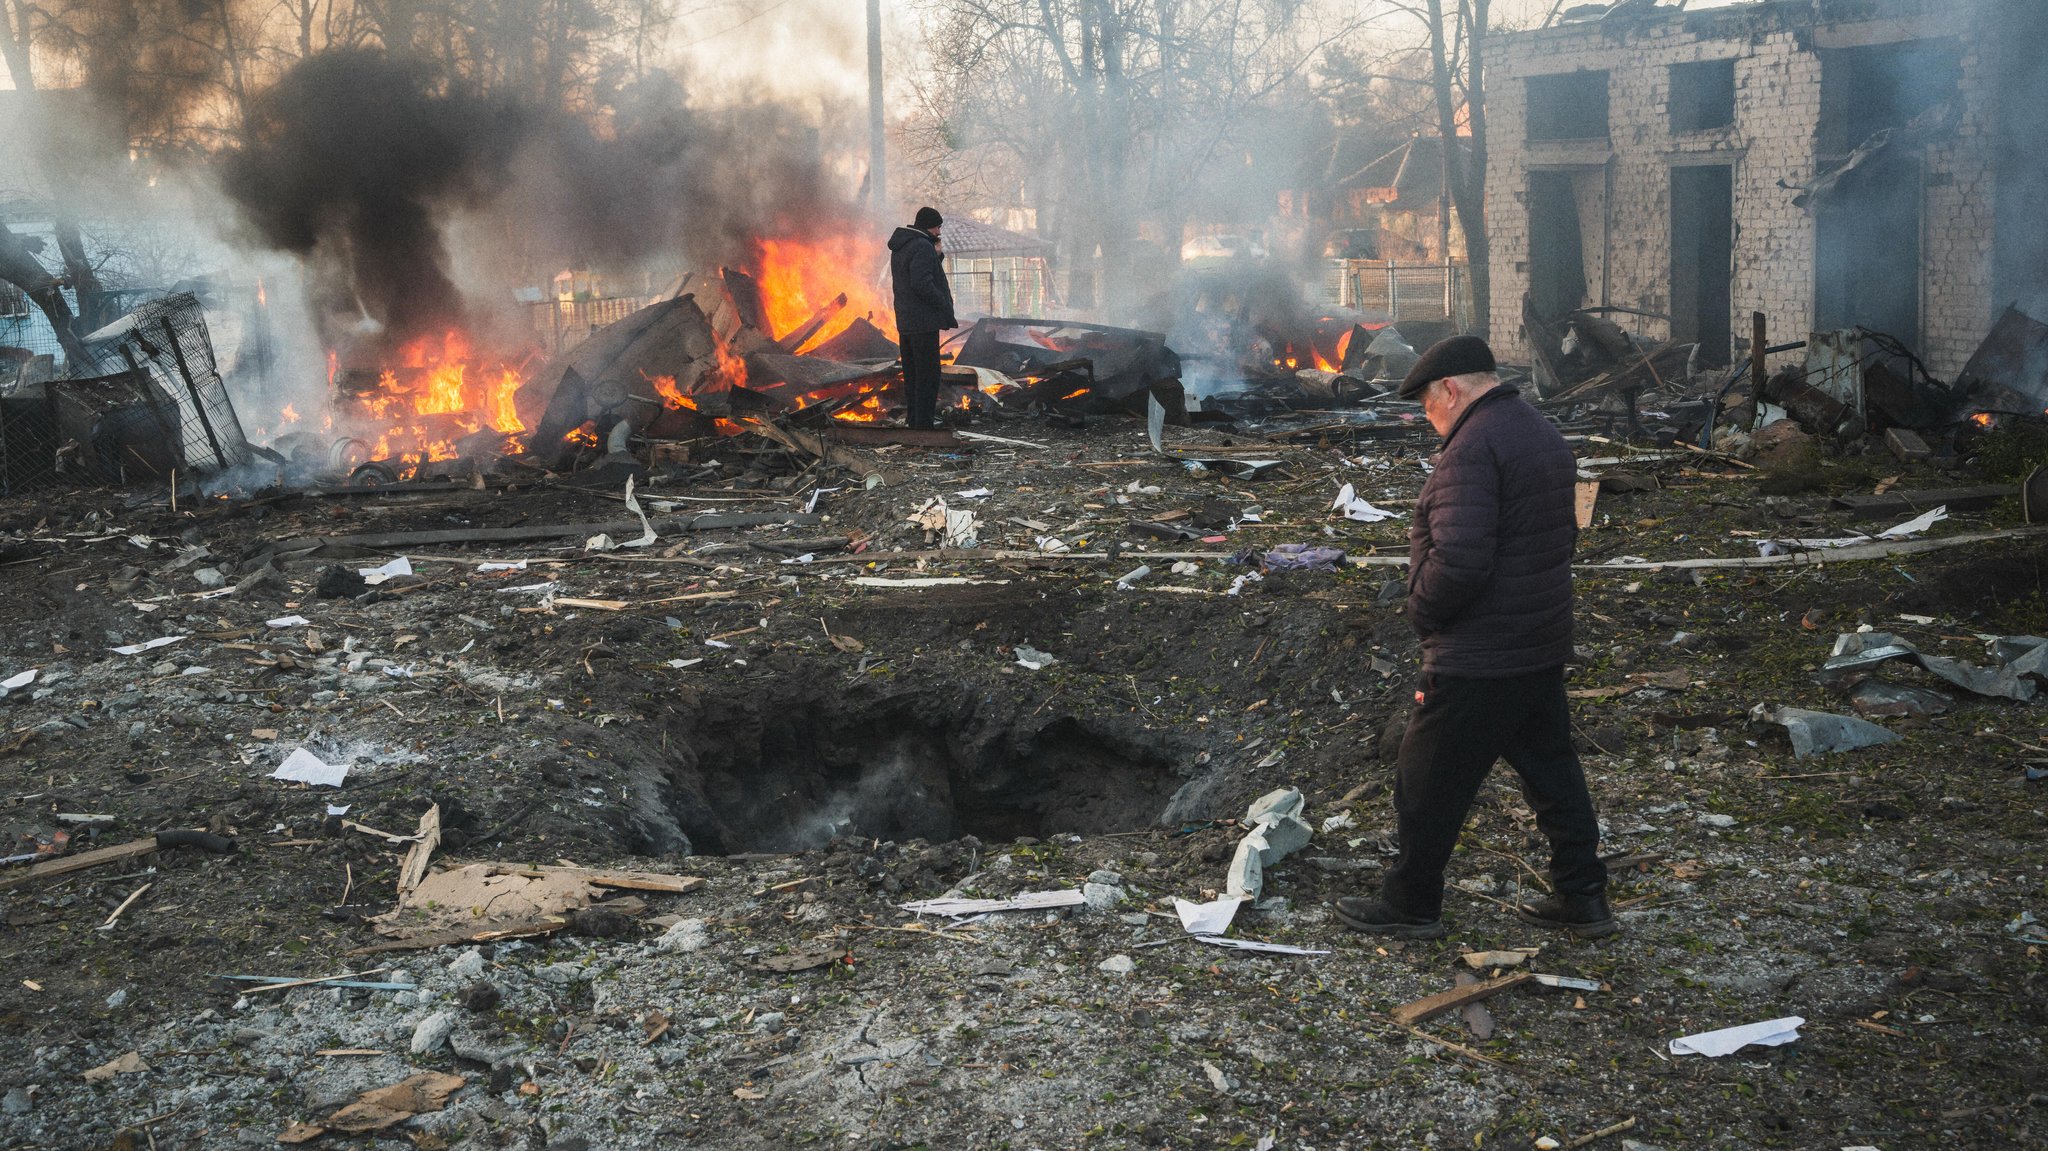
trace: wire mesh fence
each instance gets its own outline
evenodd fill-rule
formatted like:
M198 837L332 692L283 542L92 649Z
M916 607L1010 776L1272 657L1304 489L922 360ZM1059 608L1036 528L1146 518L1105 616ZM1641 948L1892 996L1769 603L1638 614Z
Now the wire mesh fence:
M59 487L168 478L174 473L204 477L236 467L251 459L251 449L221 377L200 304L191 294L176 294L145 303L87 340L88 362L69 365L69 378L53 378L53 355L13 356L0 369L0 493L17 494Z

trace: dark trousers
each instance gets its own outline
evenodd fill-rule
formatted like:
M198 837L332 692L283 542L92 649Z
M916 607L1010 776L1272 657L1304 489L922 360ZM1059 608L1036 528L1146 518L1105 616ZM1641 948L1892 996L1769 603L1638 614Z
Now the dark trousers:
M915 429L928 429L934 426L941 368L939 355L940 332L899 332L899 342L907 395L908 427Z
M1398 754L1393 800L1398 819L1399 857L1383 878L1382 897L1405 913L1432 918L1440 915L1446 865L1481 785L1496 760L1504 757L1521 778L1523 793L1551 847L1550 878L1559 894L1604 893L1607 875L1598 855L1598 825L1583 771L1571 743L1569 712L1561 669L1521 677L1488 679L1425 675Z

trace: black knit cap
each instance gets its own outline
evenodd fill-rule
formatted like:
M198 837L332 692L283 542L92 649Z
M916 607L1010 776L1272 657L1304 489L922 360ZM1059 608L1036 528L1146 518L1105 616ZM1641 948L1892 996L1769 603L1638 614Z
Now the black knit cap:
M943 222L941 214L934 208L926 206L920 208L916 213L913 226L921 230L929 231L942 226Z
M1480 337L1469 335L1457 335L1438 342L1427 349L1406 376L1398 389L1399 399L1415 399L1431 383L1447 377L1496 371L1497 365L1489 345Z

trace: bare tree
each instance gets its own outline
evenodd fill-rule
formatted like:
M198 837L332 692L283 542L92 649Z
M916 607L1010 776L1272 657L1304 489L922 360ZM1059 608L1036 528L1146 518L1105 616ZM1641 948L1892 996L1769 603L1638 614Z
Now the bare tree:
M1041 232L1058 239L1072 260L1101 255L1106 307L1114 314L1132 306L1146 277L1137 237L1146 231L1158 238L1168 262L1177 258L1180 232L1205 183L1244 165L1218 162L1241 154L1257 112L1281 100L1308 101L1304 70L1322 48L1357 22L1320 23L1296 0L924 0L925 33L933 65L906 143L915 165L934 187L956 187L977 180L1038 209ZM1089 305L1085 282L1076 282L1074 303Z

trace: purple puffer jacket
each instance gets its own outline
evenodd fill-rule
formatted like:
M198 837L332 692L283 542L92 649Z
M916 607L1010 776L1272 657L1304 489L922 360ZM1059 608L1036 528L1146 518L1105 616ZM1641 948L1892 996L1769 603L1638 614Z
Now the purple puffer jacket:
M1416 507L1410 533L1409 619L1422 640L1425 672L1480 678L1505 678L1559 668L1570 658L1573 621L1571 563L1577 532L1574 502L1575 458L1561 436L1512 386L1500 385L1478 398L1452 427Z

